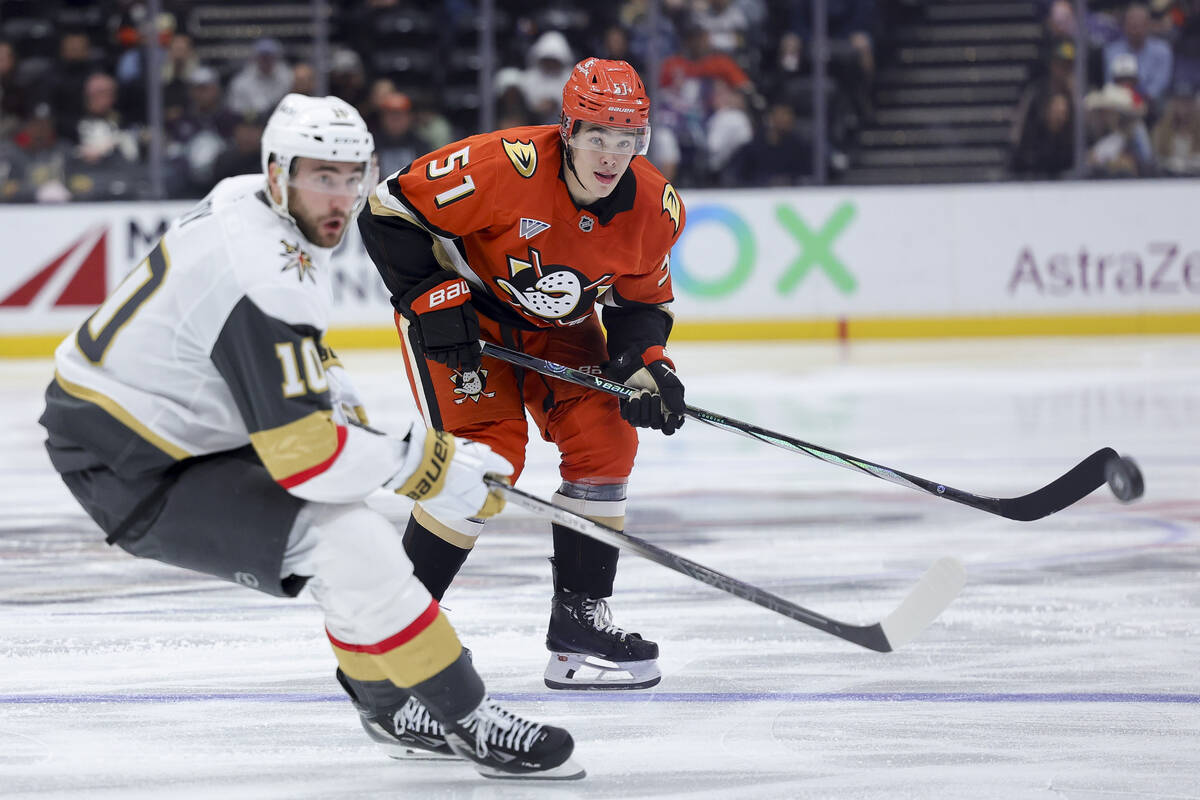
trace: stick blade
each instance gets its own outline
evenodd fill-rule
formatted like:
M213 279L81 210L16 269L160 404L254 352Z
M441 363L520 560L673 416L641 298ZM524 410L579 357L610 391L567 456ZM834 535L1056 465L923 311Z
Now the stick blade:
M880 624L890 646L894 650L907 644L927 628L957 596L965 585L966 571L961 562L953 557L943 557L934 563L898 607Z

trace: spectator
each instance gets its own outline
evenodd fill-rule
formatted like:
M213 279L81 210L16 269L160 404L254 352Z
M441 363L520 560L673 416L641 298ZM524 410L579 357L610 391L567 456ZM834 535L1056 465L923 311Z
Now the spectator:
M373 134L377 131L379 124L379 104L386 97L399 91L394 81L390 78L382 77L375 79L371 84L365 100L358 110Z
M112 76L104 73L96 73L88 77L84 87L84 111L77 124L75 140L78 144L77 155L86 165L94 165L112 160L128 162L136 161L138 157L138 145L136 136L125 127L123 119L117 108L118 84Z
M4 142L0 154L0 173L4 199L28 202L63 202L72 198L66 186L66 167L71 155L71 146L58 138L53 112L48 103L37 103L11 141Z
M434 150L454 141L455 135L453 127L447 118L434 107L426 103L417 103L415 109L415 128L420 136L429 143Z
M561 107L561 94L574 62L571 49L564 35L558 31L550 30L542 34L534 43L528 52L526 69L508 67L500 70L495 77L497 95L512 87L516 87L521 93L537 124L557 124Z
M812 174L812 142L801 135L798 129L795 111L788 102L776 102L769 109L763 130L747 148L743 162L743 183L755 186L787 186L801 183Z
M1152 140L1153 151L1157 161L1164 171L1173 175L1200 175L1200 110L1197 106L1196 90L1192 84L1177 81L1167 101L1163 115L1153 129Z
M292 75L292 81L291 92L308 96L316 96L316 72L312 65L306 62L299 62L293 66Z
M680 149L681 182L696 185L708 179L707 137L706 125L708 117L713 110L713 100L717 86L723 86L757 99L758 95L748 76L729 55L712 51L708 31L696 25L686 29L684 52L667 57L662 63L659 76L660 92L657 113L663 124L672 130Z
M84 84L97 67L91 53L92 44L87 34L79 31L70 31L60 37L58 62L49 74L44 91L44 95L55 115L58 137L68 141L76 136L76 129L83 110Z
M1085 100L1094 142L1088 153L1088 168L1090 177L1147 177L1154 172L1153 152L1148 133L1142 120L1146 109L1137 104L1133 93L1126 87L1108 84L1103 89L1089 93Z
M388 175L407 166L416 158L434 149L413 128L412 104L408 96L400 92L394 92L379 101L379 129L375 136L375 145L381 175Z
M1030 146L1028 137L1036 135L1033 131L1042 129L1050 98L1055 95L1062 95L1073 99L1075 90L1075 67L1076 47L1073 39L1058 39L1049 53L1050 59L1044 74L1030 82L1024 89L1013 116L1013 123L1010 132L1010 144L1014 153L1022 147L1021 142L1025 142L1024 149Z
M214 184L227 177L257 172L261 172L262 168L260 157L261 153L260 145L266 116L252 113L240 115L235 124L232 139L232 146L225 149L215 161L212 172L212 180Z
M1183 81L1195 86L1200 86L1200 0L1183 0L1183 15L1178 24L1174 46L1174 81Z
M875 72L873 33L876 16L875 0L828 0L827 28L830 51L830 74L843 86L861 115L869 118L872 114L871 94ZM800 36L806 50L812 45L812 13L811 0L794 0L791 28Z
M329 94L341 98L357 109L364 106L368 98L368 88L366 75L361 59L357 53L345 47L339 47L334 50L331 60L329 78Z
M216 160L224 150L236 127L237 117L224 107L222 88L217 73L211 67L201 66L192 71L189 78L189 98L187 107L181 117L167 126L169 138L168 155L173 161L179 178L179 192L194 196L202 195L214 184L213 171Z
M18 77L18 62L16 52L11 43L0 39L0 138L6 138L21 124L29 110L30 99L26 88Z
M117 59L114 74L121 88L137 86L145 87L146 73L144 40L136 25L124 26L117 31L117 39L123 50ZM159 13L155 23L158 46L166 48L173 42L177 24L174 15L167 12Z
M706 124L707 161L711 181L714 185L725 186L737 185L740 171L740 158L744 149L753 139L754 131L752 122L746 111L744 96L724 83L719 83L714 88L713 102L715 109Z
M629 33L624 27L618 24L614 24L607 27L604 32L601 44L597 49L597 57L609 60L621 60L630 63L636 67L635 60L631 51Z
M694 21L708 32L710 44L715 51L727 54L736 59L745 47L749 25L749 21L743 9L730 0L709 0L694 13Z
M166 59L163 67L164 115L167 120L179 118L185 111L189 102L190 88L192 84L190 79L194 71L200 69L202 65L194 49L192 37L175 31L167 48Z
M176 23L173 15L165 13L159 16L157 27L159 45L166 48L162 64L163 107L164 119L169 122L184 114L188 99L188 76L200 63L194 51L192 39L188 35L176 32ZM119 84L120 112L129 121L144 122L146 110L146 75L143 66L145 51L138 36L131 48L120 56L115 74Z
M668 54L677 52L681 46L678 28L673 21L672 15L668 13L658 13L657 24L652 27L646 0L635 0L625 4L620 11L620 21L625 30L630 32L629 47L635 59L629 62L636 67L640 64L649 65L651 53L657 53L660 59Z
M227 102L229 109L239 115L260 115L272 110L290 89L292 82L292 70L283 60L283 46L277 39L263 38L256 41L253 47L252 56L230 83Z
M652 110L652 117L655 121L652 125L652 135L647 156L669 182L675 183L681 157L681 148L673 130L667 125L657 125L657 118Z
M503 129L537 124L536 121L525 100L525 96L516 85L511 85L500 93L496 102L496 129Z
M1012 154L1011 165L1012 172L1018 177L1037 179L1058 179L1074 167L1074 156L1073 102L1071 96L1060 91L1052 91L1038 96L1033 105Z
M1150 104L1157 106L1164 100L1172 76L1173 58L1170 46L1163 40L1149 35L1150 14L1147 6L1135 2L1127 8L1124 15L1121 37L1104 48L1105 84L1114 81L1113 64L1121 54L1132 54L1136 58L1138 70L1137 88Z

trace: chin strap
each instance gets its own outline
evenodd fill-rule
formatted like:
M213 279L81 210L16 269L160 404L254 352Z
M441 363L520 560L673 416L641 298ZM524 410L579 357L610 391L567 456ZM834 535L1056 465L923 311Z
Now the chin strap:
M574 176L581 187L584 186L582 179L578 174L573 162L573 151L569 144L564 144L564 162L567 168Z

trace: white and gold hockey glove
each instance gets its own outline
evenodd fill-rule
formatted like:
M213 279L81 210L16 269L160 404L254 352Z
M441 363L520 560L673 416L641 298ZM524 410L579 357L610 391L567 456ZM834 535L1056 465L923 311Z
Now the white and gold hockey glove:
M338 362L326 367L325 372L329 384L335 416L340 413L344 419L340 420L363 425L370 425L369 420L363 403L357 390L346 371Z
M485 519L498 513L504 508L505 500L497 491L491 490L483 481L485 474L506 480L514 471L512 464L485 444L457 437L448 433L414 425L409 434L409 447L403 468L383 487L411 498L436 517L448 519L467 518Z

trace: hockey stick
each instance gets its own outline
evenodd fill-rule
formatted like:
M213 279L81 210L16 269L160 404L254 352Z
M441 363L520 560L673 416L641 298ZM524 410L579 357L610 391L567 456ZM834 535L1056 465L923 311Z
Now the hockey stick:
M501 491L509 501L538 515L602 542L634 553L703 583L850 642L878 652L888 652L905 645L927 628L958 594L965 583L965 570L957 559L945 556L934 563L896 609L881 622L863 626L848 624L800 606L767 591L729 576L640 539L559 507L492 477L485 477L485 481L492 489Z
M912 475L689 405L685 414L706 424L855 471L863 472L893 483L960 503L976 509L1018 521L1036 520L1061 510L1078 501L1107 482L1106 470L1124 460L1111 448L1106 447L1097 451L1051 483L1031 493L1015 498L995 498L977 495ZM533 371L620 397L630 398L638 391L623 384L487 342L482 342L484 354Z

